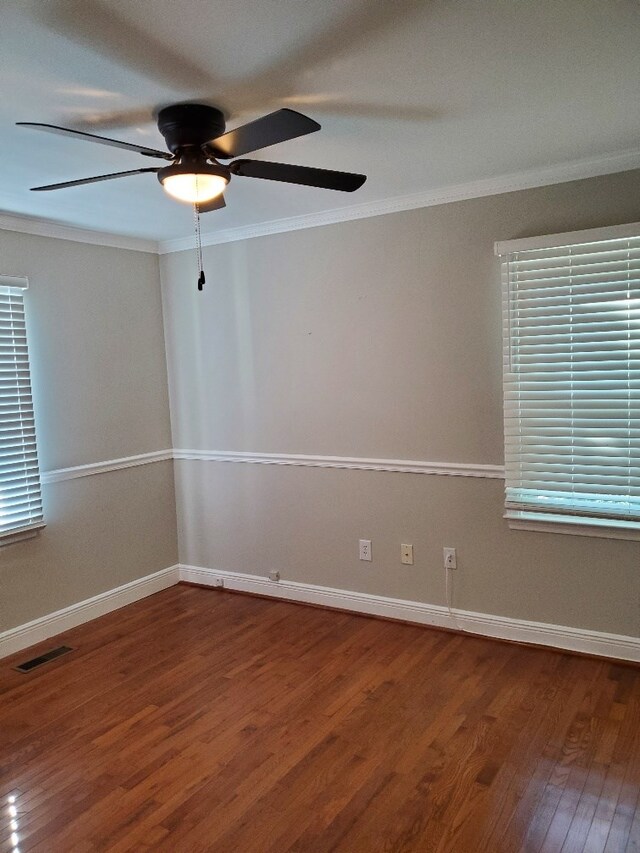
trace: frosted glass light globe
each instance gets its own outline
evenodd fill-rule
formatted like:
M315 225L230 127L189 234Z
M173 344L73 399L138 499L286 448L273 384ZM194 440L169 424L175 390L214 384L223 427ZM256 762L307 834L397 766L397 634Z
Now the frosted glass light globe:
M207 202L222 194L228 182L220 175L201 173L184 173L180 174L169 175L163 179L162 184L167 193L178 200L193 204Z

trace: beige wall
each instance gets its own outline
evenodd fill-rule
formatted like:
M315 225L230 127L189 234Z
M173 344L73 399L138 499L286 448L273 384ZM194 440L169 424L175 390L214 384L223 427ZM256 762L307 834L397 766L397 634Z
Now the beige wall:
M640 220L640 173L633 172L209 247L205 250L206 290L200 295L195 288L195 261L190 251L161 258L174 448L184 448L502 464L500 281L494 241ZM213 568L261 574L277 567L286 579L444 604L443 544L457 547L460 568L455 576L455 605L464 609L631 635L640 635L639 543L509 530L503 518L501 480L190 461L176 462L181 562ZM373 563L357 561L357 539L373 539ZM400 565L399 543L415 544L415 566Z
M27 315L39 454L43 472L171 448L164 346L157 256L69 241L0 231L0 273L28 275ZM163 462L43 486L46 528L37 538L0 548L0 630L5 630L176 563L177 551L172 462Z

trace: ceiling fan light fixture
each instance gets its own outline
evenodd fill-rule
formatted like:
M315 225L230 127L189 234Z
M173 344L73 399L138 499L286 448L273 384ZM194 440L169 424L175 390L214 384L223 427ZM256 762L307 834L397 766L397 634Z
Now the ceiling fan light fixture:
M188 203L204 203L212 200L223 192L227 184L226 180L220 176L197 173L188 173L167 176L162 183L165 191L175 199Z
M204 161L187 160L161 169L158 173L158 179L167 193L178 200L191 204L208 202L215 198L223 193L229 181L230 174L228 169L219 165L214 165Z

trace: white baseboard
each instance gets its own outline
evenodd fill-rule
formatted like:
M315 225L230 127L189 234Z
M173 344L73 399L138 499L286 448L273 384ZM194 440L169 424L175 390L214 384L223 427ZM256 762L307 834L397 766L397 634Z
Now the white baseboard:
M285 580L274 582L262 576L178 564L162 570L7 631L0 633L0 659L51 637L183 581L213 587L222 581L226 589L247 592L295 602L314 604L370 615L381 616L434 627L450 628L488 637L547 646L565 650L636 662L640 662L640 638L517 619L456 609L451 612L443 606Z
M487 637L554 647L559 649L636 662L640 662L640 638L606 633L552 624L542 623L455 609L450 614L448 607L284 580L275 582L261 576L182 565L178 568L180 581L212 586L222 581L226 589L254 593L287 600L321 605L360 613L387 617L430 626L456 629Z
M4 632L0 633L0 659L51 637L176 584L179 579L179 567L175 565L138 579L22 625Z

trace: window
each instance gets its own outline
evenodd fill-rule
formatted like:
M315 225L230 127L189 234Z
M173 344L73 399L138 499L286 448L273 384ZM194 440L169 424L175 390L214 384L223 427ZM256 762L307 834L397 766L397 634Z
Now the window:
M43 527L42 503L36 444L24 310L24 294L28 284L26 279L10 276L0 276L0 545L33 535L37 529Z
M495 251L502 256L503 280L505 457L506 477L506 515L516 527L534 527L545 521L571 532L594 532L598 535L631 535L640 529L640 224L498 244Z

